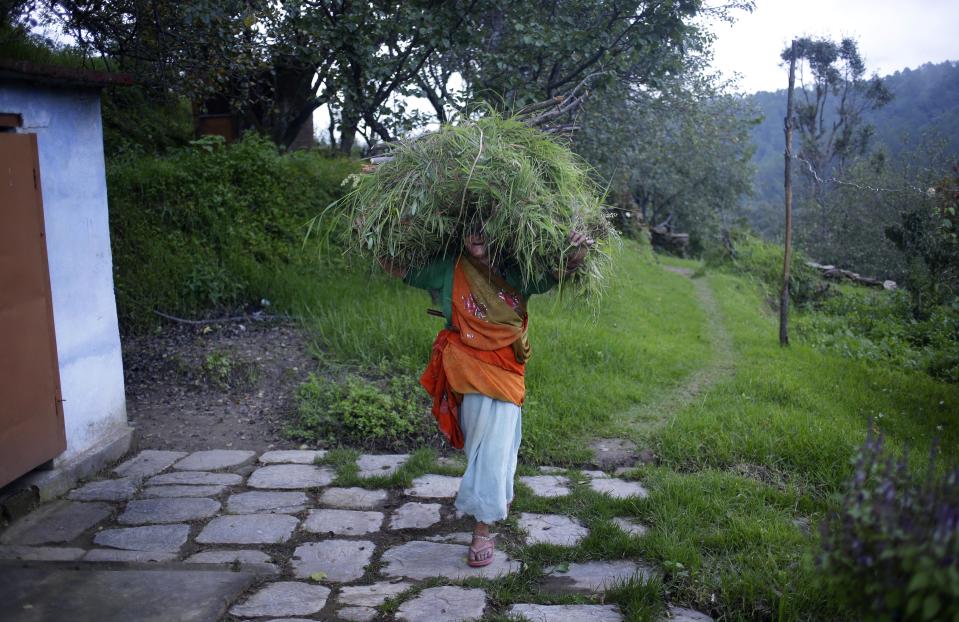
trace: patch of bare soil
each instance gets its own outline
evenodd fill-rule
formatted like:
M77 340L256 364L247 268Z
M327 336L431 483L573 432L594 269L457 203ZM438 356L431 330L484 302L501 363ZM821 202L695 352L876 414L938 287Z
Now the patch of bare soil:
M309 337L296 323L276 321L252 321L199 325L172 324L151 335L126 337L122 340L128 415L131 425L137 428L138 448L189 451L216 448L252 449L293 448L299 444L284 437L283 428L292 420L295 390L319 364L308 352Z

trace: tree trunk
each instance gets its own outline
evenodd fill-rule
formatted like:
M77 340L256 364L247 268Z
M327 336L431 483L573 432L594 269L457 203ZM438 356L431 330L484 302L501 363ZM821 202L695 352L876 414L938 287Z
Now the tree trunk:
M784 157L785 230L784 247L783 282L780 303L780 314L779 339L781 347L789 345L788 330L789 283L792 245L792 177L791 173L793 116L793 96L795 80L796 48L796 42L794 39L791 46L787 98L787 109L784 121L785 146Z
M335 112L332 104L328 104L329 116L330 119L328 127L329 144L329 148L331 152L336 149L337 143L335 137Z
M348 156L351 154L358 128L359 118L353 113L345 108L341 110L340 136L339 147L340 152Z
M265 112L269 118L271 139L285 149L294 141L303 125L312 115L314 110L325 102L317 95L312 83L316 69L314 65L301 63L289 58L281 58L276 61L272 71L272 104Z

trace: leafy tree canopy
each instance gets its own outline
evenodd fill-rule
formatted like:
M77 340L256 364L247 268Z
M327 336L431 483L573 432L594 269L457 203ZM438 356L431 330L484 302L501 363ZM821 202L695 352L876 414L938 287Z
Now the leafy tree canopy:
M385 141L422 120L395 103L398 95L420 94L430 99L439 120L480 100L506 110L565 91L591 76L597 89L617 82L652 84L679 71L686 56L707 46L710 38L701 25L711 19L728 19L733 9L751 9L752 1L740 0L714 9L699 0L528 1L472 0L465 2L426 0L352 2L348 0L196 0L186 3L164 0L39 0L20 4L20 16L27 5L47 23L60 25L86 54L101 58L142 80L200 101L211 96L227 98L249 125L269 134L279 143L288 144L315 109L327 104L339 124L341 149L348 151L358 130ZM464 86L459 92L450 87L455 74Z

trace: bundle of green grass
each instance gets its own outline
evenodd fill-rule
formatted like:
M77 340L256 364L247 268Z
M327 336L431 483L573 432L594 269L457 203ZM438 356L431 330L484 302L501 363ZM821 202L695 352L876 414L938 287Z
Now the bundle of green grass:
M568 235L575 230L596 240L581 267L560 283L589 299L601 291L610 260L609 247L618 238L603 212L602 192L589 173L587 165L558 140L515 119L491 115L444 126L434 133L396 142L390 152L392 159L377 166L371 174L353 177L354 189L338 202L336 212L349 219L350 249L411 269L424 266L438 256L461 252L464 233L480 225L494 265L515 264L526 284L546 274L566 274L565 258L571 249Z

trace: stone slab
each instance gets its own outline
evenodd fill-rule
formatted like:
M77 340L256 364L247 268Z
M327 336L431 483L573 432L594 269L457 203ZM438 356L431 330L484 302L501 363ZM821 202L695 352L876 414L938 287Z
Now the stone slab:
M352 606L348 607L344 607L337 612L338 617L351 622L370 622L375 619L377 612L376 608L361 606Z
M261 551L255 550L241 549L239 550L210 550L194 554L185 560L186 563L209 563L218 564L239 562L239 563L262 564L268 563L272 560L269 555Z
M386 476L391 475L397 471L401 466L407 462L409 458L409 454L364 454L359 457L356 462L359 470L358 476L364 478L376 476Z
M119 524L134 525L140 525L162 523L177 523L208 518L213 516L219 512L221 505L218 501L206 498L157 498L135 500L128 503L124 512L118 518Z
M162 622L205 622L222 619L228 603L236 599L256 578L253 573L202 570L128 569L121 570L99 569L83 566L79 568L25 568L0 566L0 600L3 604L5 622L49 622L65 620L72 622Z
M172 498L195 497L213 497L222 494L228 487L224 485L167 485L163 486L150 486L146 488L141 492L140 496L144 498Z
M329 533L339 535L361 536L365 534L379 532L383 522L384 516L383 512L339 509L321 509L310 511L308 516L301 526L304 530L314 533Z
M701 612L687 608L679 607L668 604L666 614L661 620L664 622L713 622L713 618Z
M383 506L388 498L388 491L379 489L372 490L356 487L348 488L328 488L319 497L320 504L333 507L344 508L372 509Z
M604 593L607 588L635 577L639 580L644 581L649 579L653 574L651 567L626 560L596 561L580 563L571 563L565 572L555 566L544 569L543 590L552 593L566 593L570 592L585 593Z
M408 502L396 509L391 517L390 521L389 528L394 530L403 529L421 529L426 528L440 521L440 511L441 505L437 503L426 503Z
M71 561L80 559L86 552L84 549L63 547L36 547L12 545L0 545L0 559L7 560L38 561Z
M544 543L562 546L574 546L584 539L589 533L588 529L575 519L564 515L529 513L522 513L519 522L519 526L528 533L526 544L535 544Z
M152 525L126 528L106 529L97 533L94 538L94 543L99 545L113 548L138 551L165 552L177 552L188 539L190 528L187 524L169 524L167 525Z
M510 607L506 615L511 618L522 618L530 622L623 622L625 619L617 606L613 605L551 605L529 604L517 604Z
M581 470L581 473L589 478L610 478L609 474L601 470Z
M477 620L482 617L486 603L486 594L482 589L451 586L443 586L425 589L414 598L401 604L396 613L396 620L406 622L420 622L426 620L433 622L464 622L470 620Z
M86 562L116 562L133 563L166 562L174 561L177 557L176 553L156 551L138 551L114 549L93 549L86 553L82 560Z
M465 458L461 453L457 455L447 456L439 456L436 461L438 465L446 467L462 468L463 470L467 466L467 462Z
M184 563L197 564L227 565L231 568L239 568L243 570L266 575L276 575L280 573L280 568L270 561L271 557L262 551L245 549L236 550L210 550L197 553L184 560Z
M534 495L542 497L558 497L570 495L569 480L567 477L555 475L541 475L539 476L523 476L519 478L520 482L530 488Z
M217 449L215 450L206 450L194 452L188 456L180 460L173 465L174 469L198 471L215 471L240 466L252 461L256 455L255 451L241 450L229 450Z
M276 513L287 514L294 514L305 510L309 502L307 495L302 492L254 491L231 495L227 501L227 512L237 514Z
M648 526L634 519L626 517L616 517L611 520L615 524L626 533L633 536L641 536L646 534L648 530Z
M430 541L435 542L463 544L469 545L472 541L472 532L455 532L453 533L436 535L434 536L428 536L423 539Z
M330 468L299 464L277 464L260 467L250 475L247 483L251 488L270 489L295 489L319 487L325 486L331 483L334 477L334 473Z
M311 615L321 610L325 605L331 590L325 586L308 584L303 582L285 581L268 584L258 591L242 604L230 608L230 614L240 617L279 616L300 615Z
M168 468L178 460L186 456L187 452L153 450L145 450L115 468L114 473L123 477L131 476L141 478L149 477L161 472Z
M203 544L272 544L286 542L291 536L299 521L295 517L281 514L256 514L252 515L236 515L222 516L215 518L208 523L196 538L196 542Z
M595 491L607 494L616 499L626 499L631 497L638 498L645 498L649 495L647 491L640 483L633 481L629 481L616 478L595 478L590 481L590 487Z
M130 477L116 479L93 481L88 483L83 486L72 491L67 495L68 499L80 501L123 501L133 497L139 486L139 478Z
M412 541L387 549L382 558L383 566L382 575L389 577L403 577L411 579L422 579L434 577L443 577L453 580L461 580L474 577L495 578L521 570L521 564L510 559L502 550L498 549L494 552L493 562L484 567L476 568L469 567L466 563L468 546L455 544L437 543L426 541Z
M81 502L58 500L44 505L13 523L0 537L0 543L7 544L31 545L72 541L84 532L105 519L112 513L112 506L97 502Z
M404 494L410 496L432 498L451 498L456 496L458 492L462 478L442 475L431 474L427 474L416 478L412 482L412 486L404 490Z
M590 443L590 447L593 451L593 464L604 469L634 463L638 456L636 444L626 439L614 438L600 438L594 440Z
M402 581L391 582L387 581L369 585L345 586L341 588L337 600L339 604L369 607L376 607L382 604L388 599L396 596L411 587L413 583Z
M547 465L545 466L540 466L539 469L541 473L548 474L561 474L566 472L566 469L560 467Z
M324 450L276 450L263 453L259 458L259 462L265 464L280 464L284 463L303 464L315 464L317 460L325 456L327 452Z
M297 547L293 554L292 565L295 576L301 578L309 577L315 573L320 572L326 574L322 581L339 582L350 582L363 576L366 565L370 562L375 546L373 542L362 540L325 540L323 541L304 544Z
M155 476L147 480L146 484L151 486L160 485L220 485L229 486L238 485L243 482L243 477L237 474L229 473L216 473L196 471L178 471Z

